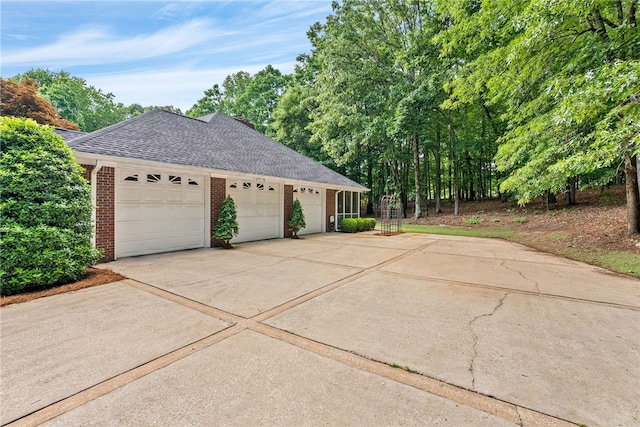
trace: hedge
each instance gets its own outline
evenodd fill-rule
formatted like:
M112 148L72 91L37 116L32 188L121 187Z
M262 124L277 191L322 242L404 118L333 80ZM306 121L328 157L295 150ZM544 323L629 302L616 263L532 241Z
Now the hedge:
M81 174L83 169L74 161L72 151L51 127L41 126L31 119L2 117L0 123L0 182L0 216L1 220L0 233L2 241L0 248L0 294L5 295L17 293L30 286L46 287L79 279L85 274L85 268L99 260L100 253L93 248L91 241L92 230L91 217L92 209L90 187Z
M340 227L342 232L352 233L356 232L374 230L376 223L376 218L346 218L342 220Z

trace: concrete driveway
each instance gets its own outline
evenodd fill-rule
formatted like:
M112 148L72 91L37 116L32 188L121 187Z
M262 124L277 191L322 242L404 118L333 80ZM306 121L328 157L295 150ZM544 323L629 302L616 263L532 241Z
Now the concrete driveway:
M129 280L2 308L0 424L78 426L101 425L323 425L386 426L394 425L555 426L581 423L590 426L640 426L640 281L612 274L602 269L540 253L522 246L497 240L406 234L386 238L369 233L350 235L331 233L296 239L237 244L235 250L205 249L125 259L102 265L125 275Z

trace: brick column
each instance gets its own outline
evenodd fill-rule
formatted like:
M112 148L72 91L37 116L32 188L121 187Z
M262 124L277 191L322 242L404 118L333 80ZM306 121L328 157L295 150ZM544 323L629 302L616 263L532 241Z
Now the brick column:
M217 178L211 177L210 194L210 204L211 232L213 236L221 207L226 195L226 179L222 178ZM222 242L219 240L214 240L212 236L211 243L211 247L220 247Z
M91 172L94 166L93 165L89 165L81 164L80 165L83 169L82 176L83 178L90 182L90 178Z
M292 208L293 200L293 185L284 185L284 237L288 238L292 237L293 233L289 229L288 223L291 217Z
M103 167L97 172L96 195L96 248L103 251L103 256L101 261L111 261L115 259L115 169L112 167Z
M330 230L330 216L334 216L334 221L338 222L335 216L335 212L336 208L335 203L337 190L327 189L326 192L326 231L334 231L338 224L334 224L334 230Z

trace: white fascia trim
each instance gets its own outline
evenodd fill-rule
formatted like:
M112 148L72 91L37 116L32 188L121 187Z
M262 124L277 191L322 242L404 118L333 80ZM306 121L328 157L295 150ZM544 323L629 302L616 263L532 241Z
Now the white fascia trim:
M192 166L130 158L119 157L73 151L77 162L83 164L90 164L94 165L99 159L107 167L116 167L152 169L161 169L167 171L188 171L195 174L208 175L215 178L238 179L246 178L253 179L262 179L269 182L280 183L284 185L320 187L326 189L333 189L340 191L367 192L369 189L345 186L338 186L334 184L313 181L295 180L287 178L240 172L214 169Z

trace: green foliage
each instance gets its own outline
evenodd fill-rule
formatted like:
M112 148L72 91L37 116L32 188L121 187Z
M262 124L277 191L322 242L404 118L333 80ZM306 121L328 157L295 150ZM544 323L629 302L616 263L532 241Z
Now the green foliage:
M483 222L485 220L479 216L476 216L478 215L467 218L466 217L463 221L468 224L479 224Z
M354 233L358 231L358 223L355 218L346 218L341 221L341 223L340 228L342 232L349 233Z
M563 192L570 177L585 177L593 185L601 185L624 157L638 152L640 111L638 96L640 92L640 37L638 32L636 0L622 0L618 2L543 2L535 0L487 0L477 3L478 7L455 0L439 2L439 12L451 19L451 25L435 38L442 43L442 57L459 58L465 59L450 85L452 95L443 106L456 109L480 97L486 99L489 105L503 105L507 130L499 139L500 146L496 158L496 165L505 177L501 184L501 191L512 193L523 204L548 191Z
M527 222L527 218L525 217L514 217L513 219L512 217L512 222L522 223L526 223Z
M223 201L215 227L213 238L217 240L221 240L224 242L223 247L227 248L231 247L229 241L238 234L237 209L231 196L227 196Z
M101 254L92 247L91 204L90 188L81 175L81 167L75 163L71 151L51 128L39 126L32 120L2 117L0 128L0 143L2 155L0 162L0 207L2 243L0 250L0 293L6 295L19 292L29 286L50 286L78 279L84 275L85 268L98 260Z
M280 71L269 65L252 76L246 72L242 71L226 76L221 88L217 84L205 91L205 96L199 100L193 107L186 112L187 116L196 117L215 112L220 112L232 116L242 117L254 125L259 132L265 133L272 120L272 115L279 98L283 93L290 79L290 76L282 75Z
M367 229L370 230L374 230L376 226L376 219L374 218L365 218L365 221L366 219L368 225Z
M61 117L78 125L82 131L89 132L123 121L128 118L138 115L156 108L167 110L181 114L180 110L172 106L156 107L143 107L138 104L133 104L127 107L121 103L115 103L115 94L105 93L100 89L87 85L86 81L82 78L74 76L65 71L56 72L46 69L32 69L24 73L16 75L11 79L19 82L27 78L33 79L40 85L39 94L50 102L55 108Z
M346 218L342 220L340 228L342 232L352 233L373 230L376 225L376 218Z
M293 202L292 207L291 216L288 224L295 237L297 238L297 233L300 229L304 229L306 226L305 218L302 206L299 200L295 199Z

